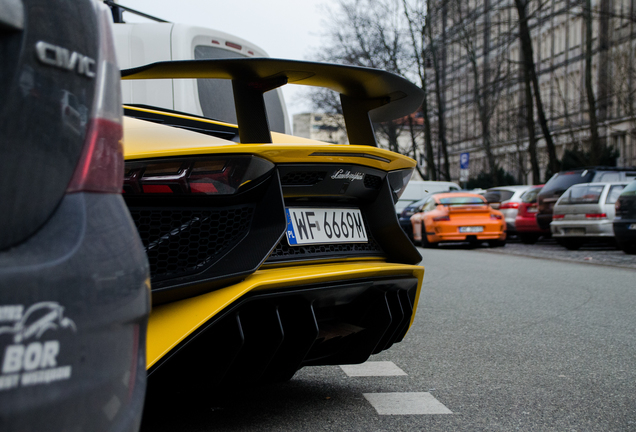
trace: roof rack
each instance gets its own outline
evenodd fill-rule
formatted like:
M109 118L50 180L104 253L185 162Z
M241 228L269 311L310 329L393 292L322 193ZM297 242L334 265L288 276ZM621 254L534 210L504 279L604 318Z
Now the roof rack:
M160 18L149 15L131 8L126 7L119 4L111 0L103 0L103 3L110 7L113 17L114 23L126 23L123 19L123 12L125 11L157 22L166 23L170 22Z

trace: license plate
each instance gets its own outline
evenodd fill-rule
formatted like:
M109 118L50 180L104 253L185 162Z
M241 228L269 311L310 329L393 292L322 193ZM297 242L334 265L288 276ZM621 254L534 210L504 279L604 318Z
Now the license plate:
M585 235L585 228L564 228L563 231L564 234L571 235Z
M347 243L364 243L368 242L366 231L360 210L356 209L316 208L286 208L287 226L287 237L289 245L320 244Z
M459 232L462 233L479 233L483 232L484 228L483 226L467 226L463 227L459 227Z
M527 212L530 213L537 213L538 211L538 209L537 208L529 207L528 209L527 207Z
M629 230L636 230L636 224L630 224L628 227Z

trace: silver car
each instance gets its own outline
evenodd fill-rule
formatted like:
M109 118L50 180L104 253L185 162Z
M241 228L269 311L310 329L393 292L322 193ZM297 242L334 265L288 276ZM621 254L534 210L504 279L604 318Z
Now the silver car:
M554 208L553 218L550 226L553 238L560 244L568 249L573 250L579 249L585 243L591 241L599 241L614 242L613 222L615 215L615 202L627 183L582 183L571 186L559 199Z
M509 234L516 233L515 221L518 213L518 209L521 202L521 195L534 186L528 185L514 185L512 186L506 186L489 188L484 195L491 204L491 207L502 212L506 223L506 229Z

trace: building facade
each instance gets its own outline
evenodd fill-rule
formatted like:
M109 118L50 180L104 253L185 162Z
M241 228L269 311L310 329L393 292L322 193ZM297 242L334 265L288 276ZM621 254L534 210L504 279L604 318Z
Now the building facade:
M520 183L532 183L530 161L528 155L528 133L521 49L518 34L518 16L513 0L432 0L428 3L433 36L434 61L429 61L429 104L433 128L439 128L439 118L433 113L440 111L435 94L437 79L447 139L452 180L459 180L459 154L470 153L470 176L489 169L489 155ZM569 149L589 150L590 128L585 82L585 61L586 27L583 15L585 3L562 0L531 0L528 9L534 57L544 109L559 158ZM636 42L634 0L593 0L593 32L592 80L596 99L600 138L618 151L617 166L636 166L636 72L634 67ZM545 179L548 162L546 147L535 112L534 116L541 180ZM434 147L439 150L439 142L434 142Z

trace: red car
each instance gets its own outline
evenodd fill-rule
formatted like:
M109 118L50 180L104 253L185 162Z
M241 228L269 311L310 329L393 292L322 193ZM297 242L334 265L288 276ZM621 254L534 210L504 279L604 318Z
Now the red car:
M537 185L525 192L521 197L521 202L519 205L518 212L515 223L517 234L521 241L526 244L534 244L542 236L550 236L550 229L545 230L540 228L537 222L536 217L538 211L537 200L537 196L543 187L543 185Z

